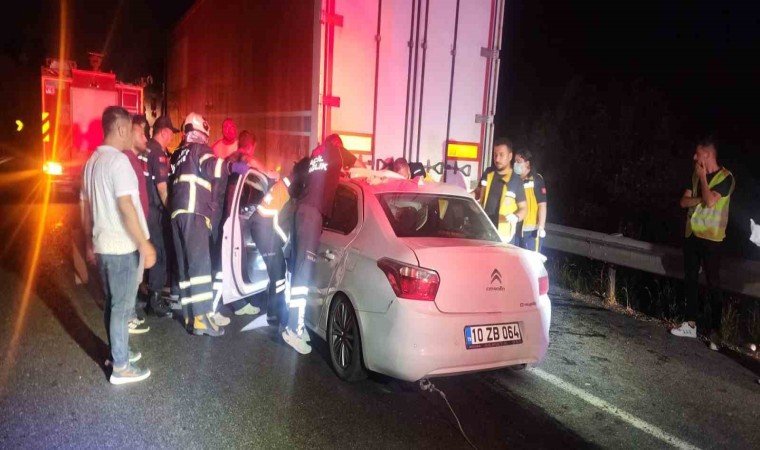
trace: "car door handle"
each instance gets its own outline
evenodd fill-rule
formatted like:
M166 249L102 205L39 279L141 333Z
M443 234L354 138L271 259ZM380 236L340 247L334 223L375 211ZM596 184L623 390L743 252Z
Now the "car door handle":
M332 251L328 250L327 250L323 252L322 255L326 260L331 261L335 259L335 255Z

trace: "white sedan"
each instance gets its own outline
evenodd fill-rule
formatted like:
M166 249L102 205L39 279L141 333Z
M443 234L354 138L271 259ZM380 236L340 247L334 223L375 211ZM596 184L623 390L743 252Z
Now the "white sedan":
M312 288L307 303L305 319L307 327L327 342L332 366L342 380L359 380L370 370L408 381L516 366L533 365L542 361L549 344L551 304L547 294L549 283L542 256L501 242L496 230L480 206L466 191L452 185L391 179L369 183L366 178L341 180L336 195L332 218L324 224Z

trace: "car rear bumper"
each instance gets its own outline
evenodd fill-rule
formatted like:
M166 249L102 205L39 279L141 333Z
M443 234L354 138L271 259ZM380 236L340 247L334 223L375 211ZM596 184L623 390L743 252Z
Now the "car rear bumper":
M360 325L362 332L365 365L371 370L408 381L415 381L422 378L453 375L488 370L523 364L535 365L541 361L545 355L549 344L549 328L551 313L551 305L548 296L542 296L535 307L521 311L505 313L477 313L455 314L441 313L432 302L397 300L392 303L387 312L382 314L359 312ZM464 329L469 325L499 324L518 322L523 336L523 343L488 348L466 349Z

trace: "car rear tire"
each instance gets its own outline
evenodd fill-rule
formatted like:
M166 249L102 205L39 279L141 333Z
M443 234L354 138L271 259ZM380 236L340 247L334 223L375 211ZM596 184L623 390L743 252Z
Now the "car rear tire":
M366 378L367 374L363 366L363 358L361 340L357 317L350 301L342 296L336 296L331 305L328 323L327 338L332 368L340 379L350 382L357 381Z

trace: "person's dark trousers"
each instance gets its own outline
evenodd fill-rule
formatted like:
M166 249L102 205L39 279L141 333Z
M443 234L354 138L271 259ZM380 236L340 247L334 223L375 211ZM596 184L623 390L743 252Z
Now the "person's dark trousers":
M699 271L701 266L705 274L710 298L710 313L709 324L711 331L720 332L722 314L723 298L720 286L720 279L721 243L707 240L691 236L685 240L683 251L684 255L685 286L686 294L686 321L698 321L700 315L704 310L704 302L700 300L699 291Z
M223 237L223 218L226 190L225 185L218 181L214 181L212 185L212 209L210 218L211 232L209 240L209 245L211 249L211 263L214 274L222 271L221 260L221 241Z
M120 255L96 254L98 267L103 285L105 301L104 314L104 320L109 342L114 367L122 368L128 364L129 360L128 352L129 346L128 320L134 311L138 287L136 283L139 261L139 255L136 251L128 254Z
M520 240L520 247L532 251L541 253L542 248L544 239L540 238L538 234L538 230L532 230L530 231L524 231Z
M269 280L269 286L267 292L267 315L270 320L275 320L279 316L280 324L285 325L287 319L282 317L282 313L285 303L286 278L285 273L285 261L283 250L284 242L275 229L274 217L262 216L258 211L252 215L252 238L265 263Z
M312 206L301 203L296 211L294 221L294 261L295 265L292 276L290 292L288 326L291 330L299 332L303 329L305 309L309 286L311 286L322 230L323 218L319 210Z
M171 221L173 233L174 247L176 255L181 304L187 322L193 317L211 313L213 308L213 296L211 266L209 250L209 229L206 218L201 215L190 213L176 215Z
M154 247L156 252L156 262L154 266L148 270L148 288L151 293L156 292L161 293L166 284L167 279L168 261L168 255L165 243L165 234L169 224L164 211L153 208L149 212L147 223L150 235L150 240Z

